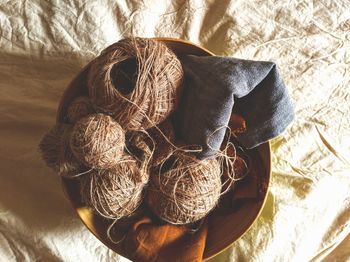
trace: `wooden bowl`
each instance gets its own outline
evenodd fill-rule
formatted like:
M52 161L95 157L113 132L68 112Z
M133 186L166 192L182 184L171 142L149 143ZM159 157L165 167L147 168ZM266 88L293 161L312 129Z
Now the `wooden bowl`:
M271 157L270 144L267 142L252 150L246 151L253 162L258 168L259 186L265 185L260 191L260 198L253 201L251 200L244 201L228 212L222 212L215 210L210 214L208 234L203 258L208 259L220 253L230 246L246 232L258 217L265 203L271 172ZM79 185L78 180L62 178L63 187L67 195L78 215L89 230L102 242L108 247L123 256L127 256L122 250L120 245L112 243L106 236L106 232L110 222L93 212L81 203L79 192ZM57 122L61 122L65 119L67 107L74 98L81 95L88 95L87 84L87 74L90 67L90 62L78 74L67 87L60 101L57 113ZM215 55L206 49L199 46L183 40L170 38L155 38L155 40L163 42L177 54L191 54L201 56Z

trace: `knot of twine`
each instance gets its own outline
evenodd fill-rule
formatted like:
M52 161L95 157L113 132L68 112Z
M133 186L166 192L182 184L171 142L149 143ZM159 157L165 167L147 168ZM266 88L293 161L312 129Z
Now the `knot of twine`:
M105 49L100 56L95 59L91 66L88 77L89 96L98 110L112 116L125 130L145 130L157 124L166 119L169 114L175 110L182 84L183 78L183 70L180 62L176 56L169 48L159 41L143 38L127 38L116 43Z

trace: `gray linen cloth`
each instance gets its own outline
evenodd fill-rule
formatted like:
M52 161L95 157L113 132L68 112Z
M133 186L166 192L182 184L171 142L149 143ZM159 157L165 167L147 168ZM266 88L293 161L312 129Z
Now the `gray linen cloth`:
M178 126L176 130L178 136L185 142L192 145L200 145L203 150L197 154L199 158L213 157L222 144L233 108L237 109L245 119L247 127L247 131L236 138L245 148L253 148L281 134L294 118L293 106L286 87L278 72L276 65L272 62L244 60L234 58L211 56L199 56L187 55L180 58L185 74L185 86L180 107L175 119Z

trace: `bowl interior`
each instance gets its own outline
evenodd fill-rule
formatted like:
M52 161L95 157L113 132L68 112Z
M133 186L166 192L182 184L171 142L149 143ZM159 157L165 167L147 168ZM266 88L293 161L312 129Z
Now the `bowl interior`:
M259 178L256 182L260 188L260 198L243 201L238 205L224 211L219 208L215 209L209 216L209 226L207 240L204 255L204 260L216 255L231 245L247 231L259 215L265 202L267 193L267 186L261 187L262 184L269 185L271 170L271 153L269 143L264 143L256 148L248 151L247 152L255 168ZM62 179L64 189L68 197L80 218L90 231L102 242L108 247L121 255L125 256L121 245L112 243L106 236L106 231L111 222L94 213L82 204L79 193L79 185L76 180L68 179ZM87 84L87 74L91 64L87 64L81 71L72 81L64 92L59 105L57 113L57 121L61 122L65 119L67 106L76 97L82 95L88 95ZM210 51L183 40L168 38L156 38L157 41L162 41L178 55L185 54L191 54L200 56L207 55L214 55Z

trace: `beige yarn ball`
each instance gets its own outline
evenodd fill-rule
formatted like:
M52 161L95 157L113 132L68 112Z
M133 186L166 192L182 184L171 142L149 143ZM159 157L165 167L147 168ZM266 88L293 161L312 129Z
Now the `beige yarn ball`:
M147 204L156 215L163 220L169 223L179 225L191 223L199 220L207 215L216 205L220 197L221 187L220 174L221 176L220 165L216 159L197 160L194 157L182 152L177 152L164 163L158 173L152 173L151 178L151 183L148 189L146 200Z
M70 147L75 157L89 167L100 169L106 169L114 167L120 159L123 153L125 142L125 134L120 125L109 116L102 114L94 114L80 119L74 126L70 141Z
M91 101L88 97L84 96L80 96L76 98L69 104L67 111L67 118L69 122L70 123L74 124L75 123L80 119L91 114L95 113L95 110Z
M178 103L182 85L183 77L183 71L181 63L176 56L165 44L151 39L143 38L126 38L110 46L103 51L101 55L94 60L89 71L88 80L89 95L93 103L98 110L112 116L125 130L145 130L165 120L176 108Z
M51 168L61 176L69 177L73 177L84 171L86 169L83 164L78 161L74 156L71 151L69 144L70 137L72 130L72 126L65 124L56 124L44 135L39 144L39 148L41 153L42 158L45 162L47 166Z
M84 202L98 213L106 218L117 219L131 215L139 206L142 201L142 192L145 185L145 181L148 181L148 173L142 173L136 160L131 157L126 155L121 162L112 168L107 170L94 170L88 174L81 177L81 188L80 193Z

